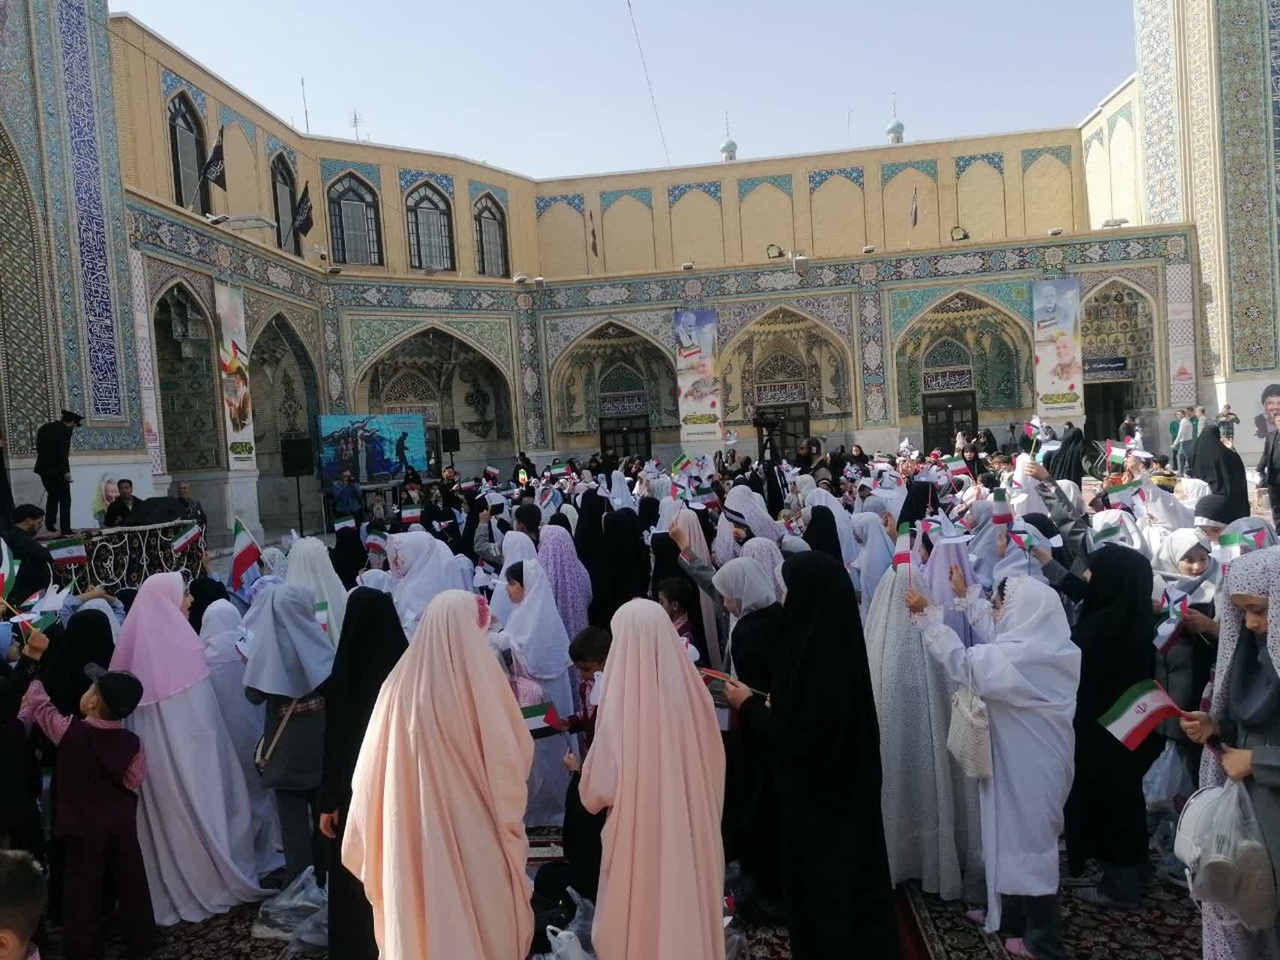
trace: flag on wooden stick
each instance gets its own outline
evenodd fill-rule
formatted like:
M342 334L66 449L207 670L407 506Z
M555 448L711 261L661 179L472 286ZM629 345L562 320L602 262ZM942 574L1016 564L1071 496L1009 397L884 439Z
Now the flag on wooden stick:
M248 529L238 517L234 520L233 552L231 574L231 585L233 590L239 590L244 583L244 578L250 567L257 563L261 556L261 549Z

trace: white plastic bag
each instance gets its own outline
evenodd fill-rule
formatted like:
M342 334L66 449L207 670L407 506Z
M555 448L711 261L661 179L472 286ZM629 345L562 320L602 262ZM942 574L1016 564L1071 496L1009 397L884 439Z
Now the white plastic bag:
M1185 859L1190 873L1190 892L1193 899L1218 905L1232 912L1247 929L1257 931L1274 924L1280 906L1270 857L1245 786L1236 781L1229 781L1219 793L1205 800L1193 819L1194 843L1192 852Z
M1195 790L1196 786L1173 740L1168 740L1160 755L1143 777L1143 789L1147 810L1152 813L1178 811Z
M251 930L253 938L290 941L296 931L318 911L327 906L327 892L318 886L314 874L314 868L309 866L285 889L263 903Z
M327 901L320 909L315 911L311 916L296 927L290 940L290 948L295 956L306 956L325 952L328 948L328 924L329 912Z

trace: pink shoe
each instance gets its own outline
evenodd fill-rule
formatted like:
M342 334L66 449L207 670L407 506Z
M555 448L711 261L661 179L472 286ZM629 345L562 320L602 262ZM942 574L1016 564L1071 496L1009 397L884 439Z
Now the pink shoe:
M986 913L985 909L979 908L973 910L967 911L965 915L967 919L980 926L985 925L986 919Z
M1004 944L1006 952L1012 957L1028 958L1028 960L1034 960L1034 955L1026 946L1022 938L1009 938Z

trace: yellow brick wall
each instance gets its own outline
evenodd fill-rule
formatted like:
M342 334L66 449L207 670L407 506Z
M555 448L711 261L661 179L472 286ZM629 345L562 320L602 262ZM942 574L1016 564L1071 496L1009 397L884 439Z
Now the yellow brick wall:
M1107 219L1128 219L1130 226L1144 223L1138 136L1140 103L1139 86L1137 78L1131 78L1106 97L1080 127L1082 144L1088 144L1085 166L1085 180L1090 229L1099 229Z
M753 190L740 205L740 224L742 263L764 263L768 261L767 250L770 244L776 244L784 250L792 250L796 248L794 236L794 216L791 198L772 184L764 184Z
M812 252L816 257L838 256L861 250L866 244L867 228L863 189L843 177L831 177L812 196Z
M651 210L634 197L625 196L613 203L601 217L601 236L604 273L620 274L655 271L656 265L654 217Z

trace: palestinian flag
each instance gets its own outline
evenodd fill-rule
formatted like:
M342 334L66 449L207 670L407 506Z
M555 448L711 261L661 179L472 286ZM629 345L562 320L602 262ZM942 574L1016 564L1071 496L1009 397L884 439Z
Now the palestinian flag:
M48 611L42 612L35 611L28 613L23 613L12 619L18 624L24 638L29 637L32 630L37 630L43 633L53 626L59 619L59 613L55 611Z
M1181 716L1182 711L1165 690L1154 680L1145 680L1137 683L1124 692L1118 700L1098 721L1130 750L1135 750L1163 721Z
M13 556L8 544L0 538L0 595L7 599L12 588L19 565Z
M548 702L522 708L526 728L534 739L539 739L559 733L564 731L565 725L558 715L553 704Z
M1093 540L1095 545L1118 542L1123 543L1124 528L1122 524L1114 524L1116 525L1107 526L1093 533Z
M368 554L386 554L388 541L386 534L380 531L369 531L365 545Z
M692 496L689 501L691 505L699 505L708 510L717 511L721 510L721 502L718 497L714 492L707 492Z
M965 461L962 457L948 457L943 460L943 464L952 475L970 475L970 471Z
M1185 625L1185 616L1189 608L1189 598L1184 594L1171 595L1171 591L1165 591L1163 610L1165 618L1158 626L1154 641L1156 648L1163 654L1167 653L1174 647L1181 636Z
M317 601L314 606L314 615L317 622L323 631L327 633L328 629L329 606L328 601Z
M1008 525L1013 522L1013 513L1007 499L1007 492L1002 488L998 488L993 491L993 500L992 523Z
M1114 465L1123 464L1127 454L1125 445L1117 441L1108 440L1106 445L1107 457L1108 463Z
M1219 539L1219 546L1224 549L1235 549L1235 556L1263 548L1266 544L1267 538L1265 530L1261 528L1257 528L1240 533L1230 532L1224 532Z
M237 517L234 523L233 551L231 573L231 585L233 590L239 590L244 582L244 578L250 567L257 563L261 556L261 549L241 520Z
M199 525L193 521L178 533L171 543L171 547L174 554L179 554L185 551L200 539L201 533Z
M673 473L681 473L686 472L693 467L693 462L689 457L682 453L672 464L672 469Z
M82 538L68 538L52 541L47 546L56 565L65 565L82 564L87 562L87 552L85 542Z
M1108 488L1104 491L1112 504L1129 504L1136 498L1141 496L1142 480L1136 480L1129 483Z
M892 562L895 567L911 563L911 546L910 535L911 527L909 523L904 523L899 526L899 533Z
M1024 422L1023 425L1025 435L1029 438L1035 439L1039 437L1040 433L1039 424L1037 423L1033 424L1029 422Z
M354 517L348 516L335 519L334 526L335 532L345 528L356 529L356 522Z
M401 507L400 512L400 519L405 524L420 523L422 516L422 506L411 506Z
M1036 533L1029 529L1011 530L1008 533L1009 540L1019 548L1024 551L1029 551L1037 546L1041 545L1041 538Z
M554 464L549 469L549 473L552 478L557 480L567 477L569 473L569 468L567 464Z

